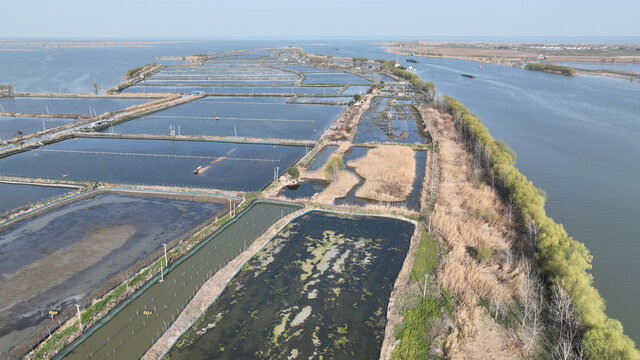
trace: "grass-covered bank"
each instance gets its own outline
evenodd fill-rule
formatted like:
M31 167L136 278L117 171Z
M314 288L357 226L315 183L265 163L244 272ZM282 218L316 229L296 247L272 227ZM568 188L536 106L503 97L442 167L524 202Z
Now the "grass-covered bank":
M488 181L501 191L505 199L512 199L515 206L515 217L529 243L528 245L534 253L537 267L550 292L567 292L578 321L577 334L581 340L571 345L579 352L582 348L589 359L640 359L640 354L635 348L634 342L625 334L619 321L606 316L604 301L592 284L592 276L589 272L592 258L584 244L571 238L560 224L556 223L546 215L544 194L522 175L515 166L514 158L506 147L492 137L482 122L461 103L450 97L446 97L441 104L443 109L451 114L460 134L479 165L484 169Z

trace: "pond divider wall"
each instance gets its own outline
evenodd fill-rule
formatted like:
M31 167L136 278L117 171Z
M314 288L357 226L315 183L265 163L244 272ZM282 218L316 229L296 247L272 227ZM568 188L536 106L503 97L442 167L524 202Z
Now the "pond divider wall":
M95 355L100 358L116 355L120 350L125 352L117 355L122 358L137 358L143 355L148 349L166 330L189 302L204 282L229 261L233 259L246 243L239 243L240 239L253 241L278 220L303 205L292 203L259 200L252 204L195 247L187 254L169 266L165 271L164 282L160 283L160 274L157 275L129 298L122 303L71 344L53 358L85 359ZM179 286L176 281L179 275L181 280L190 275L189 285L183 280L183 287L189 286L189 291L184 288L175 289L174 300L180 295L179 303L167 302L163 304L156 303L161 300L166 300L169 295L166 290L154 285L169 285L173 279L173 285ZM193 270L198 259L201 265L208 257L223 257L221 262L212 264L207 262L208 269ZM228 246L215 254L211 255L212 250L224 245ZM234 225L241 221L244 222L251 221L239 229ZM238 243L224 243L225 237ZM257 229L254 220L263 221ZM135 306L139 309L130 309L126 312L128 306ZM142 322L142 327L131 329ZM129 322L126 322L126 315L130 315ZM204 279L197 278L193 278L200 274ZM161 312L164 320L159 322ZM118 345L118 336L123 339ZM209 250L209 254L203 254L204 250ZM164 310L156 307L164 305ZM185 270L190 263L191 269ZM181 275L178 270L184 269ZM174 306L177 311L174 317ZM228 245L235 245L236 249ZM153 323L154 317L158 320ZM152 326L147 326L147 321ZM106 332L100 335L100 331Z

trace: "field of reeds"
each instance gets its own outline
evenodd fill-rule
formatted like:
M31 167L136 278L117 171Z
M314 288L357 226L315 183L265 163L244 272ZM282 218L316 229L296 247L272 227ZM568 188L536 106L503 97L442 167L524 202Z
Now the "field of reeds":
M451 117L446 114L440 114L429 108L422 108L439 134L439 145L438 150L440 174L439 190L432 217L435 232L443 239L449 251L438 269L440 282L456 300L453 309L456 327L450 331L446 339L447 356L451 358L479 359L483 358L502 359L521 358L525 356L525 345L517 334L520 329L511 329L497 324L494 318L499 318L510 305L522 302L523 274L519 263L512 260L512 252L516 246L516 236L513 232L501 200L494 190L485 183L474 181L473 158L458 139Z
M416 170L416 162L414 153L410 148L402 146L385 145L369 150L366 156L350 161L348 165L354 168L359 175L364 178L364 183L356 192L356 197L366 198L379 201L385 201L394 202L406 200L413 188Z

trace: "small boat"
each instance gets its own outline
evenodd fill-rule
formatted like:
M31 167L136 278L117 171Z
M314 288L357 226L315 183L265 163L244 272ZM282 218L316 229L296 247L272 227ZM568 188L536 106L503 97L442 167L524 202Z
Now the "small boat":
M199 174L200 170L204 167L203 166L199 166L192 172L195 174Z
M461 76L469 78L473 78L471 79L475 78L475 75L467 74L461 74Z
M415 63L419 62L418 61L414 59L408 58L410 59L406 59L406 62Z

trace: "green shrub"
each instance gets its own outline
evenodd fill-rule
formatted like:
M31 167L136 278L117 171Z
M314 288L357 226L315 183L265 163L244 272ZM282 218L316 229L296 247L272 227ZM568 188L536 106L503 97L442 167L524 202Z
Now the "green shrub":
M295 166L288 169L288 173L292 178L297 179L300 175L299 169Z
M493 251L488 247L483 245L484 246L480 246L477 250L477 256L478 260L483 261L481 262L487 261L492 259L493 255Z
M333 155L326 164L324 169L327 180L331 180L333 176L338 171L344 169L345 167L342 156L337 155Z

